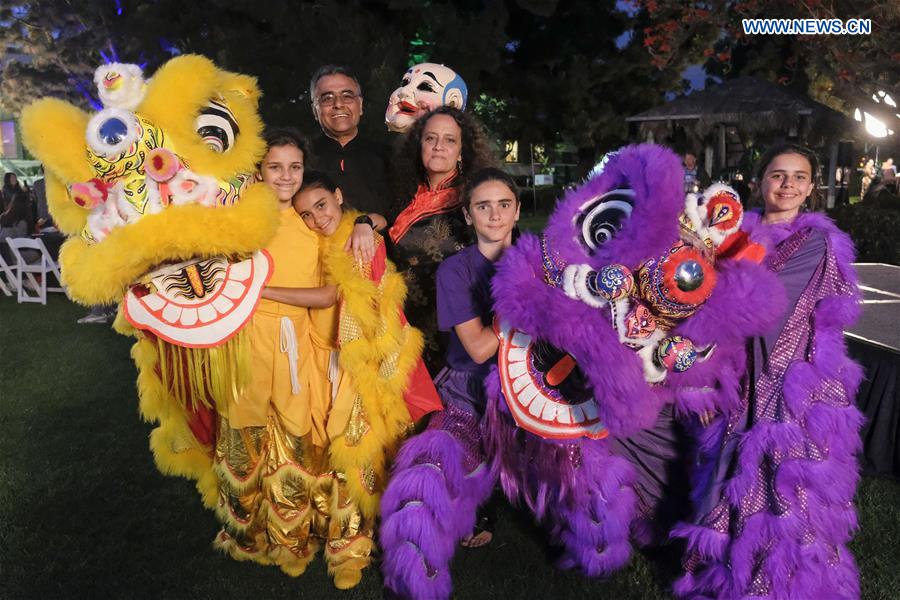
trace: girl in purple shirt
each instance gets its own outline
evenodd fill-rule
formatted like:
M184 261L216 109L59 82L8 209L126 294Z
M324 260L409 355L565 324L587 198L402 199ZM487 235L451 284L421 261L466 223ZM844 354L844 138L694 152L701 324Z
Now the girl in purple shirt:
M445 409L434 415L426 431L405 443L397 459L392 478L383 497L381 539L385 557L383 568L386 586L402 597L447 596L450 588L449 565L457 540L470 547L485 545L492 537L482 514L474 531L476 507L489 497L493 486L482 444L480 425L486 403L484 380L496 358L498 339L494 331L490 280L494 273L494 264L511 244L520 208L516 186L510 177L500 169L486 168L474 174L463 193L462 211L466 221L475 231L477 242L442 261L436 273L438 327L449 332L446 366L434 379ZM427 476L437 460L447 478L429 493L429 504L441 495L454 510L437 518L422 506L422 478ZM409 565L422 564L422 555L428 567L420 573ZM414 535L429 530L427 537Z

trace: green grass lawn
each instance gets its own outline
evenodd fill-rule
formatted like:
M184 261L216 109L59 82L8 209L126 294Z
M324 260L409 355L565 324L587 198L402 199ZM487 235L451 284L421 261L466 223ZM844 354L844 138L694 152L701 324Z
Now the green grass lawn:
M290 579L275 568L228 560L210 547L218 528L213 513L202 509L192 483L157 473L146 441L151 427L138 419L134 369L127 352L132 342L102 325L75 325L75 320L86 312L55 293L46 306L16 304L14 299L0 297L0 479L0 598L168 599L381 598L381 579L377 568L368 569L359 587L347 592L335 591L320 559L299 579ZM679 567L672 551L648 556L637 552L629 567L608 580L593 580L551 568L552 552L527 514L507 507L501 510L494 544L485 549L459 551L453 566L456 599L612 598L616 600L668 598L667 590ZM866 478L859 489L860 530L852 546L861 568L864 598L900 598L900 483Z

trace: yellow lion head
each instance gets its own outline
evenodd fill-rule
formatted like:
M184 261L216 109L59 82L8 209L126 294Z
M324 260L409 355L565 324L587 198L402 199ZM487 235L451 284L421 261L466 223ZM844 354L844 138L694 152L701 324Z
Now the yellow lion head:
M105 108L91 115L59 99L41 99L24 110L21 119L25 145L44 163L49 207L60 229L71 237L63 246L60 257L63 276L71 298L89 305L123 302L125 316L138 328L151 330L158 336L181 346L214 347L240 328L254 310L259 292L271 270L268 256L259 252L277 228L277 202L271 191L252 176L265 150L257 108L259 92L254 78L224 71L202 56L188 55L169 60L147 83L136 65L108 64L98 68L94 79Z

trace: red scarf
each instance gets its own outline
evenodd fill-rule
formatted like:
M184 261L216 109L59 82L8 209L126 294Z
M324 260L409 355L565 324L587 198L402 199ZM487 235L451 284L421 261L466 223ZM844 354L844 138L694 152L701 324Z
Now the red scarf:
M413 198L407 206L396 218L394 224L390 227L389 232L391 239L396 245L415 223L427 217L451 211L459 206L459 188L451 186L458 173L454 171L448 178L444 180L434 189L429 188L427 182L419 185Z

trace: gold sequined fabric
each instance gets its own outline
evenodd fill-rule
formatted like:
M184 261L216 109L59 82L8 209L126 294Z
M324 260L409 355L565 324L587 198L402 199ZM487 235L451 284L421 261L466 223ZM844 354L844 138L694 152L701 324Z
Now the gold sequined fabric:
M330 468L326 450L313 444L311 434L296 436L287 433L273 414L265 427L232 428L224 417L219 417L217 442L215 450L215 466L219 481L218 515L224 526L215 543L234 558L278 565L290 575L300 575L322 545L328 548L325 557L331 566L351 562L357 568L364 568L370 560L374 523L368 522L352 502L346 489L346 476ZM364 537L368 542L357 542Z

